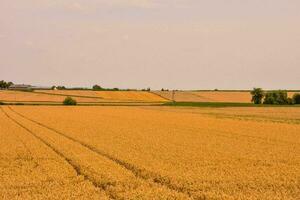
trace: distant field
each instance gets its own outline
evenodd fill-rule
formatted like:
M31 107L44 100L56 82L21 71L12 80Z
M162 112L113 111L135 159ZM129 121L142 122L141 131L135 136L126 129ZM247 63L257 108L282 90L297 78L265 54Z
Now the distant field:
M176 91L174 97L175 101L182 102L222 102L243 103L250 103L251 101L251 96L250 92L246 91L244 92L236 91L202 91L198 92L194 91ZM159 95L161 95L160 96L170 100L172 99L172 91L155 91L153 92ZM288 94L291 98L294 93L295 92L289 92Z
M62 103L66 96L52 95L43 94L31 92L12 91L0 90L0 101L7 102L25 102L23 103L30 102L38 102L43 103L41 102L56 103ZM88 102L92 103L103 102L103 100L99 98L100 99L92 98L74 97L74 99L80 103L81 102Z
M89 199L211 199L238 200L251 199L279 200L298 199L300 192L300 136L300 109L295 107L283 108L206 108L158 107L98 107L26 106L16 107L0 106L0 198L9 199L43 198L52 199L58 198Z
M70 96L76 100L80 104L92 104L115 103L164 103L172 101L172 91L154 91L150 92L144 91L102 91L80 90L37 90L33 92L9 91L4 90L0 90L0 101L11 103L38 104L61 104L64 99L68 96ZM251 103L251 96L249 92L234 91L199 91L201 92L193 91L176 91L175 96L175 101L180 102L197 102L236 103ZM291 98L294 92L288 92L289 95Z
M40 92L54 94L77 96L88 97L101 98L105 100L124 101L141 101L146 102L164 102L167 100L165 99L152 93L143 91L93 91L73 90L41 90L37 92Z
M105 103L126 103L124 102L132 103L139 102L144 103L148 103L155 102L153 103L162 102L167 102L167 100L155 94L147 92L133 91L98 91L100 92L92 91L79 91L65 90L61 91L43 90L38 90L35 92L28 92L14 91L0 90L0 101L6 102L17 103L37 103L41 104L50 103L56 104L59 103L61 104L66 97L70 96L75 99L78 103L82 104Z

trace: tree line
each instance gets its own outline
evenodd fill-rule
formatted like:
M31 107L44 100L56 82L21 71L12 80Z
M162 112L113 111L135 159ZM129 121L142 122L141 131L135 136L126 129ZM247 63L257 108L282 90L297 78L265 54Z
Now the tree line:
M3 80L1 80L0 83L0 89L8 89L12 84L13 86L13 82L7 82Z
M287 105L300 104L300 93L295 93L292 98L287 96L289 95L288 94L286 90L282 90L272 91L265 92L262 88L254 88L251 92L252 97L251 101L255 104L262 104L281 105Z

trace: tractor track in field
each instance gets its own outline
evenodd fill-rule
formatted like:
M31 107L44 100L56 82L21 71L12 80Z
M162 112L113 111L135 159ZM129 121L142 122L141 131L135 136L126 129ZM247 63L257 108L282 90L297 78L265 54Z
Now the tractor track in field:
M78 177L80 176L84 178L83 179L93 184L93 186L104 191L111 199L116 199L114 195L109 194L102 185L99 185L95 179L91 177L90 177L82 172L80 166L75 163L70 159L68 158L56 148L48 142L26 127L18 121L10 116L1 106L0 109L5 115L8 118L13 122L25 130L29 133L35 138L57 154L59 156L67 163L72 167Z
M123 168L131 172L136 178L141 179L145 181L151 182L167 188L170 190L175 192L184 194L188 196L193 199L200 199L198 198L193 197L192 190L186 187L173 184L169 178L168 177L164 177L160 175L145 169L142 169L132 164L117 158L95 147L84 142L78 140L58 130L48 126L44 124L34 120L16 111L9 106L7 107L13 112L21 117L34 123L61 136L70 140L75 143L79 144L84 147L93 152L103 157L108 159L117 164ZM206 199L205 195L204 197L199 200ZM103 189L102 186L101 189Z

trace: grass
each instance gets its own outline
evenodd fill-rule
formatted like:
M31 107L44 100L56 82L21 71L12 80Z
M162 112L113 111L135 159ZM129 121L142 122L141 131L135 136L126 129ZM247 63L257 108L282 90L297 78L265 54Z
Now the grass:
M244 103L239 103L221 102L166 102L168 103L164 103L163 106L169 106L188 107L300 107L300 105L270 105L262 104Z

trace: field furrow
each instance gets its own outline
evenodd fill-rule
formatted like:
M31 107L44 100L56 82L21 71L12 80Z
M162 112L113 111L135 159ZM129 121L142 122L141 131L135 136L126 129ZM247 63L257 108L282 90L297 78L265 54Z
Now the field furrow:
M106 195L102 192L98 190L88 181L87 181L81 176L70 166L66 160L61 158L54 150L34 136L25 128L5 113L1 106L0 115L0 144L0 199L66 199L77 198L86 199L90 198L101 199L107 199Z
M167 177L164 177L156 173L140 168L139 167L120 159L113 156L101 150L96 148L96 147L76 139L72 137L53 128L39 122L31 119L17 112L10 107L9 108L10 110L20 116L30 121L56 133L74 142L79 144L100 155L112 161L130 171L138 178L140 178L150 182L159 184L160 185L176 192L182 193L186 193L187 195L192 197L191 191L188 188L182 187L172 183Z
M152 107L63 107L30 107L30 109L22 107L13 107L11 108L25 117L64 135L99 154L130 172L135 178L145 179L150 183L157 182L158 187L164 187L171 191L180 191L189 195L196 200L201 198L214 199L293 199L299 196L300 164L299 134L300 126L295 124L251 121L244 121L233 119L219 119L202 113L201 109L187 109ZM297 113L297 107L293 112Z
M81 175L94 184L94 186L103 190L113 199L150 199L148 198L155 199L167 198L178 199L189 199L189 195L175 188L169 187L165 185L158 184L157 181L152 181L150 177L145 177L142 173L143 171L127 163L98 150L91 146L76 140L64 134L42 124L29 119L15 112L11 109L6 109L10 111L9 117L21 126L30 132L60 155L62 157L76 170L79 175Z

